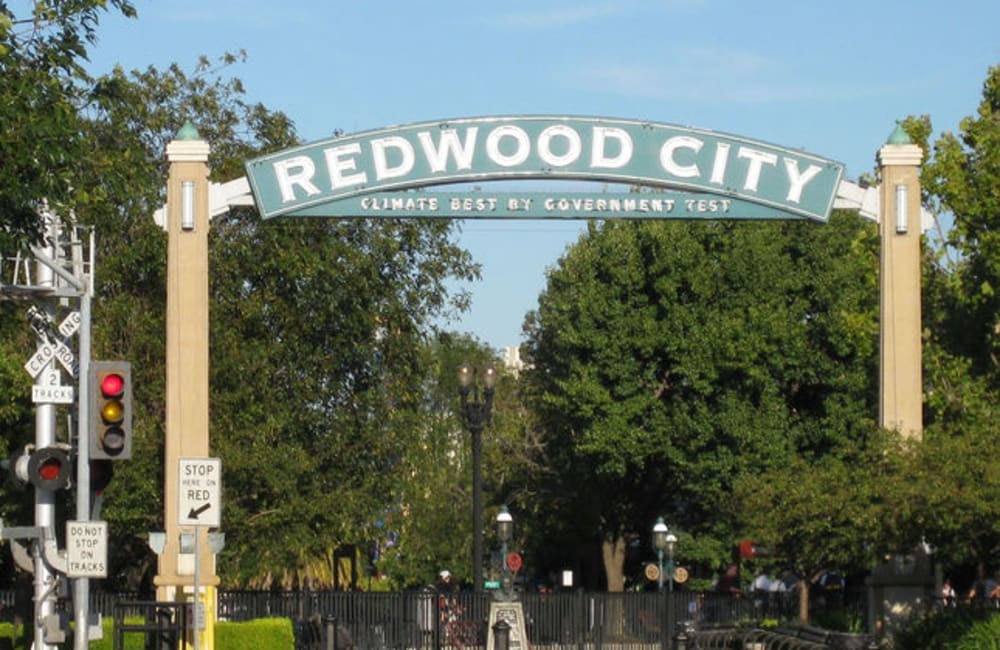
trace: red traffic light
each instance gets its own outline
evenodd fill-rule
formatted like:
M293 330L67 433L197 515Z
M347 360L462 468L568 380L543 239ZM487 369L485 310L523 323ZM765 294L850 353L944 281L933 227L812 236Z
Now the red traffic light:
M125 386L125 380L122 374L116 372L112 372L104 375L101 379L100 391L105 398L117 398L122 396Z

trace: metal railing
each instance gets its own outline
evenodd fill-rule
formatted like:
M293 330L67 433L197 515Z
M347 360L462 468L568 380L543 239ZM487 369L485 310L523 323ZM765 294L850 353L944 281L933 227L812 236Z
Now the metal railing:
M218 590L217 612L218 620L243 621L271 617L292 619L296 630L326 628L331 619L337 632L337 650L442 650L486 650L487 623L492 595L467 592L450 594L445 598L431 587L416 591L390 592L297 591L291 592ZM520 593L527 636L533 646L561 650L674 650L678 630L754 626L766 619L789 622L797 617L797 601L792 594L755 598L753 594L737 598L723 594L686 592L662 593L651 592L595 593L594 592ZM133 593L108 593L95 590L90 593L91 611L116 618L143 617L149 612ZM863 594L846 594L841 600L858 602L840 604L864 611ZM13 603L13 594L0 591L0 603ZM302 648L326 647L313 640L302 643Z

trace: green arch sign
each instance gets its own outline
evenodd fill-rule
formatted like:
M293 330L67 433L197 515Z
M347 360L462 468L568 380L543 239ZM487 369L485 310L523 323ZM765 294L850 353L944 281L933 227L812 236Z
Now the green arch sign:
M256 158L245 163L248 180L261 217L330 217L609 218L807 219L827 221L843 172L843 165L804 152L718 132L673 125L611 118L540 116L466 118L398 126L331 138ZM590 185L591 191L563 191L568 184L551 181L582 181L573 187ZM494 181L550 181L546 183L482 183Z

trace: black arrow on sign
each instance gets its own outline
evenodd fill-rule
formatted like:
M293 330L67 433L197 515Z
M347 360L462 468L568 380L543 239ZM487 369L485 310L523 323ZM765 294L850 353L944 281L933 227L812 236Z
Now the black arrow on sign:
M197 508L192 508L189 513L188 518L191 519L197 519L199 515L207 510L211 507L211 503L207 503Z

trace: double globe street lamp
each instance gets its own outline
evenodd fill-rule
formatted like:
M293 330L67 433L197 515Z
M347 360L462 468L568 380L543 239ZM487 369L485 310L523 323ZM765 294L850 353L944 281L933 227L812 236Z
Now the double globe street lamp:
M654 526L652 532L652 541L658 555L658 590L662 592L664 581L664 553L667 557L667 562L666 569L669 580L669 592L673 591L674 558L676 549L677 539L675 535L669 531L668 527L665 523L663 517L659 517Z
M477 384L477 371L467 363L463 363L457 370L462 416L471 434L473 465L473 587L475 592L480 592L483 587L483 572L482 568L483 546L482 480L481 472L482 432L491 419L497 374L493 367L485 367L478 372L481 376L481 398L480 388Z

